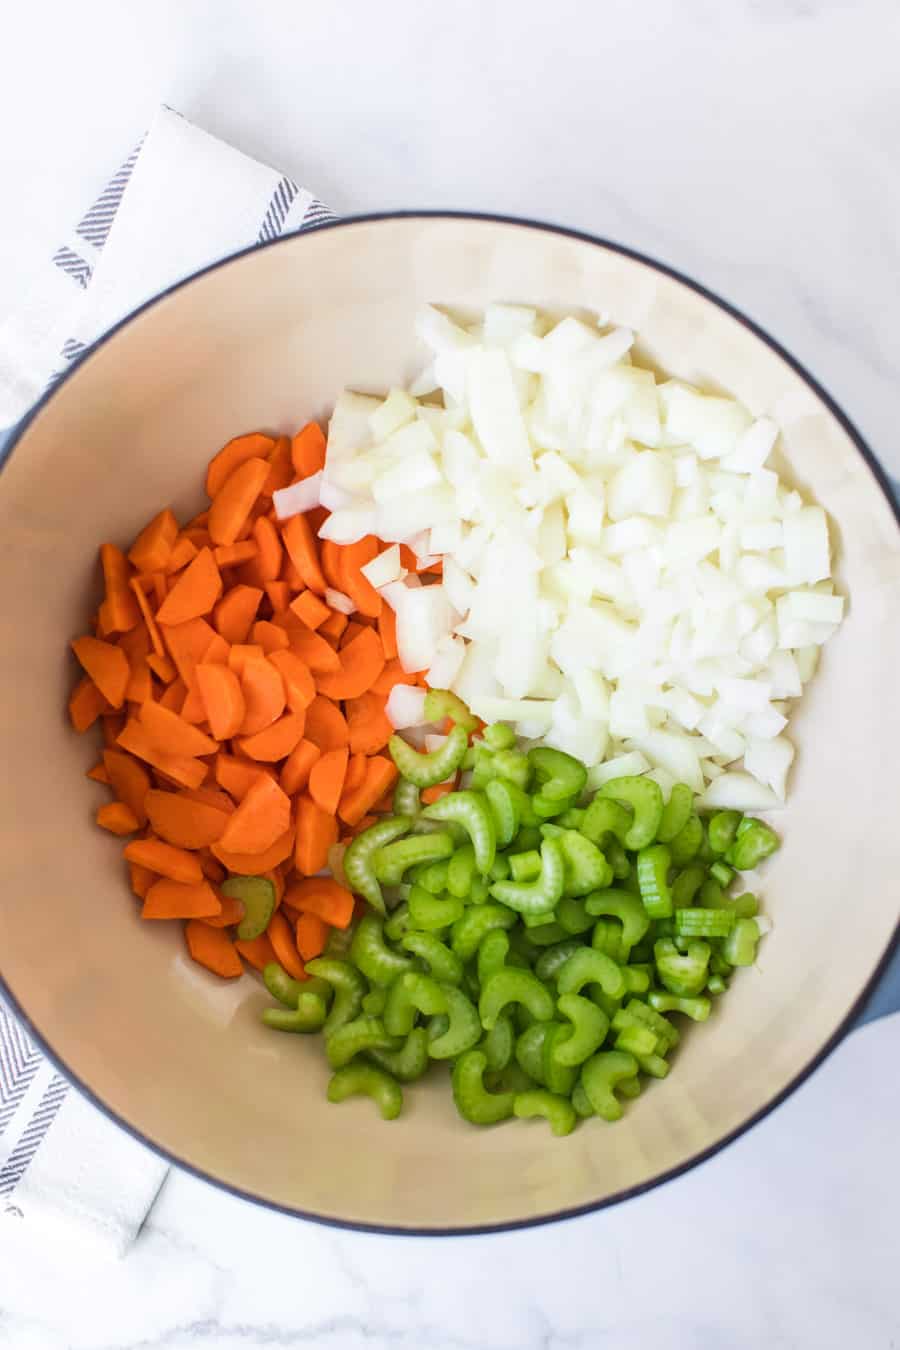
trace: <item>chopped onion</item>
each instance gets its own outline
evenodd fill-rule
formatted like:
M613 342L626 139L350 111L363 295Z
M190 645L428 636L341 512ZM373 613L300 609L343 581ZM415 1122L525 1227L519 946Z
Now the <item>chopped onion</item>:
M354 601L344 593L326 586L325 593L325 601L331 608L346 615L350 615L356 611L356 606Z
M406 573L402 565L399 546L394 544L379 554L370 562L362 566L360 571L375 589L393 582L401 580Z
M272 495L276 515L279 520L284 520L295 514L304 513L320 505L320 492L323 476L321 470L286 488L275 490Z
M399 683L394 685L385 705L385 713L395 730L403 730L407 728L421 725L425 721L424 708L426 691L418 686L409 686Z

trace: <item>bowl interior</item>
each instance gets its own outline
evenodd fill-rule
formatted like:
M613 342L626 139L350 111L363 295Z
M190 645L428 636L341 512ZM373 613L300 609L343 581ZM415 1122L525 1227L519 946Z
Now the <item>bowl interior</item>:
M684 283L635 258L581 239L511 223L440 217L360 221L287 240L211 271L147 308L90 356L39 411L16 448L0 484L0 613L5 644L0 721L5 772L0 783L0 970L14 998L71 1073L124 1122L177 1159L260 1199L326 1218L405 1229L474 1227L527 1221L605 1201L690 1162L742 1126L802 1074L845 1020L890 942L898 911L888 887L900 868L892 745L897 746L900 709L895 690L900 622L900 550L892 511L853 440L811 387L751 329ZM799 746L781 852L765 871L764 904L776 924L756 967L738 977L712 1022L685 1037L671 1078L646 1090L615 1129L596 1122L557 1142L540 1124L479 1132L457 1120L443 1077L408 1094L403 1118L382 1126L364 1100L337 1109L325 1103L326 1068L319 1044L266 1031L258 1022L268 997L253 977L225 986L188 961L176 926L142 924L127 885L119 842L94 829L91 815L104 794L82 776L96 756L95 739L70 733L64 707L75 667L65 648L97 602L97 545L108 539L127 546L137 528L163 504L190 515L201 508L201 469L212 452L238 431L263 427L287 433L309 417L324 418L343 386L379 393L415 374L420 362L412 319L424 301L474 308L496 298L600 311L639 330L645 360L702 385L726 389L780 423L790 475L829 510L849 612L792 724Z

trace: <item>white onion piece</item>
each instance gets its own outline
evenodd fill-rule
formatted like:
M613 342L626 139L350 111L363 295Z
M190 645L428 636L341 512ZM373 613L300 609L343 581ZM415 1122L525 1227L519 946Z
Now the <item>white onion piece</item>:
M795 752L793 744L784 736L777 736L773 739L761 740L749 739L744 756L745 769L755 778L770 787L780 800L784 801L786 794L786 778L793 761Z
M372 506L349 506L342 509L332 511L331 515L323 522L319 532L319 537L340 544L350 544L358 541L367 535L376 532L377 520L377 512Z
M771 810L783 804L771 787L762 784L748 772L738 771L729 771L722 774L711 783L697 803L702 809L731 809L747 812Z
M457 637L447 636L438 642L435 656L426 674L426 680L430 687L442 689L450 688L458 676L466 651L466 645L463 640Z
M331 512L351 506L354 501L353 493L341 487L331 478L323 477L319 489L319 504Z
M379 554L371 561L360 568L361 573L375 589L393 582L401 580L406 573L402 565L399 546L394 544Z
M331 608L346 615L356 612L356 606L354 601L344 593L326 586L325 595L325 601Z
M587 786L591 789L596 789L614 778L639 775L645 773L651 766L646 757L638 750L617 755L589 769Z
M306 478L286 488L275 490L272 495L277 518L282 521L293 515L306 512L320 505L320 493L323 475L320 470Z
M453 612L440 585L408 589L396 613L396 628L398 656L404 671L415 672L427 670L435 659L440 639L451 634L453 623Z
M418 686L409 686L399 683L394 685L386 702L385 713L395 730L403 730L407 728L421 725L425 719L424 708L426 691Z

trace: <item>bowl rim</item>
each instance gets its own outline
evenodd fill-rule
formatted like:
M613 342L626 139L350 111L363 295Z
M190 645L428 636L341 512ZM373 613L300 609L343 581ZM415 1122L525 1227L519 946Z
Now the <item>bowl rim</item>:
M602 1199L526 1218L487 1224L444 1226L385 1224L340 1218L281 1203L244 1189L182 1158L123 1118L66 1064L45 1033L36 1026L0 972L0 996L58 1072L113 1123L175 1167L236 1197L279 1213L337 1229L402 1237L444 1237L485 1235L522 1230L589 1215L644 1194L688 1172L713 1157L772 1113L816 1071L846 1036L876 988L900 944L900 918L868 980L831 1035L787 1085L727 1134L686 1160L646 1180L613 1193ZM257 252L296 242L300 237L362 225L407 220L454 220L516 227L571 239L629 258L683 285L730 316L779 356L821 401L852 441L885 498L900 532L900 503L893 495L886 472L848 415L807 368L757 322L706 286L676 268L634 248L579 229L525 217L478 211L429 209L404 209L344 216L322 222L231 253L179 279L132 310L81 351L15 425L0 450L0 474L33 421L83 364L135 319L171 295L212 272L228 267Z

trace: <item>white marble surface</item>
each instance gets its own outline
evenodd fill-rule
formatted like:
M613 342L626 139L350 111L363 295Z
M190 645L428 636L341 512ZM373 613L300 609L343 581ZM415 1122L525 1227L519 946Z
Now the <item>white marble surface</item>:
M818 375L900 477L896 413L900 352L891 320L900 294L898 6L887 0L535 0L342 0L338 5L309 0L83 0L78 6L35 0L6 14L0 53L0 177L4 191L0 284L4 308L26 302L31 276L138 139L160 100L302 181L341 212L408 206L468 207L542 216L621 240L689 272L754 316ZM612 1211L552 1229L439 1244L336 1233L266 1213L174 1174L130 1255L118 1265L83 1265L72 1251L0 1249L0 1348L11 1350L314 1346L318 1350L365 1347L669 1350L846 1346L885 1350L900 1346L896 1276L900 1089L895 1071L900 1021L897 1016L858 1031L792 1101L722 1156L667 1188Z

